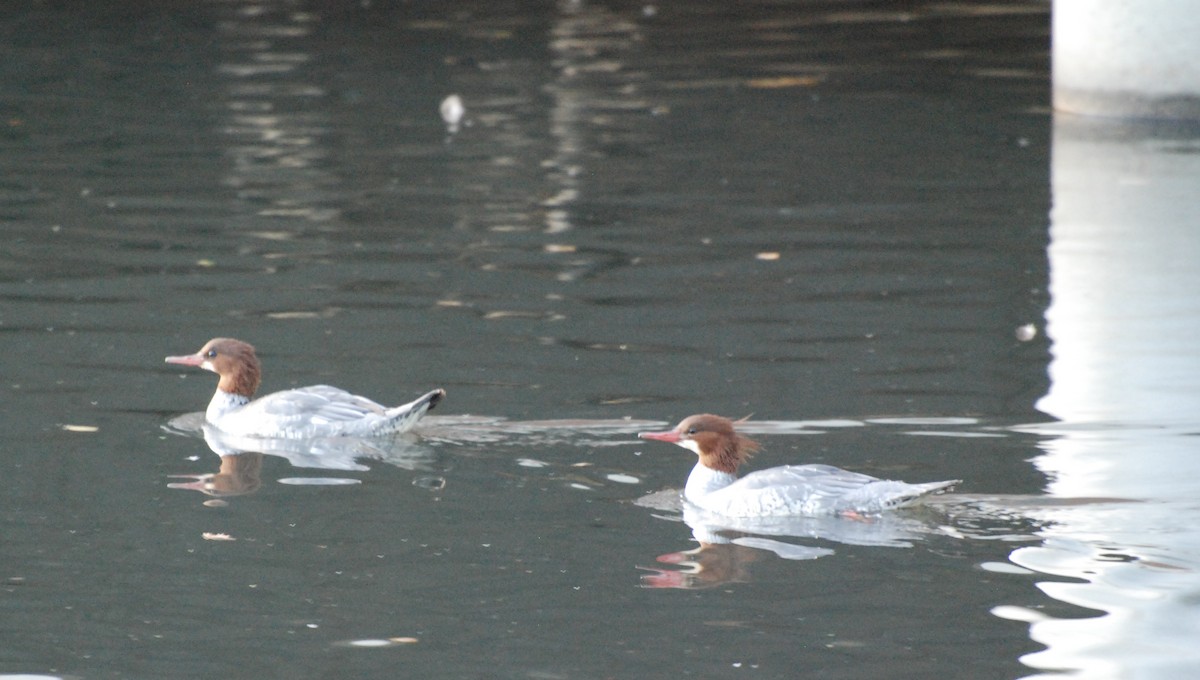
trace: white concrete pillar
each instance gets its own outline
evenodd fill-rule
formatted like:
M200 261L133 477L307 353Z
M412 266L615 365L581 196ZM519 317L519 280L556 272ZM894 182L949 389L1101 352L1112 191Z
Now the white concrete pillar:
M1056 110L1086 115L1122 118L1200 119L1200 0L1052 0L1052 29L1053 99Z

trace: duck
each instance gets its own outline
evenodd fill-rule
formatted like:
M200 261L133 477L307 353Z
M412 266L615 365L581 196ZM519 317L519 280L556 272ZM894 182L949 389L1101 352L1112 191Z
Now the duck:
M916 484L879 478L822 464L786 465L753 472L738 478L738 468L761 447L758 443L737 432L734 420L714 414L696 414L686 418L669 431L639 433L638 438L672 443L698 454L698 461L688 477L683 493L686 502L713 514L728 517L829 516L862 517L913 504L932 494L944 492L962 481L948 480Z
M198 367L218 374L219 379L216 390L204 414L209 425L227 435L282 439L308 439L330 437L379 437L407 432L445 397L444 389L434 389L408 403L393 407L386 407L372 400L329 385L316 385L276 392L254 399L261 382L262 368L253 346L241 340L219 337L210 340L195 354L165 357L166 363Z

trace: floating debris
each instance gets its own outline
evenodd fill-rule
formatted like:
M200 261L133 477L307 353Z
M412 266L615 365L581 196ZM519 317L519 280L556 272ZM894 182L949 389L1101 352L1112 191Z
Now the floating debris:
M364 639L360 640L352 640L347 643L349 646L369 648L391 646L393 643L385 639Z
M444 98L439 107L440 114L447 127L448 132L453 133L457 133L465 115L465 106L461 97L455 93Z
M93 433L99 431L99 427L90 425L65 424L60 427L65 431L81 433Z
M760 252L755 255L755 259L762 261L775 261L779 260L781 256L779 252L769 251Z
M617 473L612 473L605 476L609 480L615 482L627 484L640 484L640 479L634 476Z
M1033 340L1037 335L1037 328L1035 324L1030 323L1017 327L1014 334L1017 340L1021 342L1027 342Z

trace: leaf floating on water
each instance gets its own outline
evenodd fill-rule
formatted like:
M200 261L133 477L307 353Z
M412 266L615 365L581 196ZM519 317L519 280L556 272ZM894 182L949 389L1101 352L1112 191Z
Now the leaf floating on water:
M233 541L238 540L225 533L219 533L205 532L201 534L204 540L217 541Z
M99 431L99 427L90 425L65 424L61 426L64 431L83 433L93 433Z

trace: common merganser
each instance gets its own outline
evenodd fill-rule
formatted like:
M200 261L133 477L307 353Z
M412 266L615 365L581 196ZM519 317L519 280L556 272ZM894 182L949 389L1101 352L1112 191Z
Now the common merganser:
M300 439L347 436L352 437L382 436L406 432L445 396L444 390L436 389L407 404L389 408L368 399L328 385L317 385L273 393L251 401L260 383L262 368L252 345L235 339L216 338L209 341L196 354L165 357L167 363L195 366L217 373L220 377L216 391L205 412L207 422L221 431L233 435L267 438Z
M750 473L739 479L736 470L760 445L736 432L732 419L710 414L698 414L686 418L673 429L662 432L641 432L638 437L672 443L697 453L700 459L689 475L684 492L685 500L709 512L729 517L763 517L797 515L834 515L857 516L879 512L909 504L928 494L944 490L962 481L954 480L916 484L886 480L821 464L780 466Z

